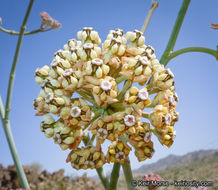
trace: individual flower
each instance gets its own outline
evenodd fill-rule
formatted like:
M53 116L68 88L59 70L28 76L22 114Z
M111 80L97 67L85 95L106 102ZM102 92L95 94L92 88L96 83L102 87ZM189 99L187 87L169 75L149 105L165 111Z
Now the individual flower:
M139 148L135 148L135 155L137 158L139 162L146 160L147 158L151 158L153 155L155 151L153 147L153 143L151 140L149 143L144 146L143 146Z
M124 64L123 63L122 69L120 73L120 74L128 79L133 80L131 81L136 82L140 84L140 85L144 85L146 83L152 72L151 68L150 67L150 61L147 56L137 56L133 58L125 58L127 59L123 60Z
M110 162L114 163L112 162L118 162L122 164L123 164L125 160L128 156L131 149L132 148L128 146L125 142L118 140L117 141L113 141L109 147L108 146L108 151L106 156L107 160L110 164Z
M153 87L156 88L163 90L167 90L168 89L172 91L175 89L174 84L174 75L170 69L165 69L163 65L156 65L151 69L153 69L153 73L150 82Z
M164 90L166 91L161 91L157 93L157 94L154 98L152 102L152 105L156 106L157 105L164 105L162 106L167 107L171 108L176 107L176 105L178 101L178 97L176 93L169 90Z
M97 31L93 30L93 28L91 27L84 27L83 30L78 32L77 35L78 39L83 41L86 42L90 42L94 44L98 44L97 45L101 44L101 40Z
M101 167L105 164L106 160L104 154L100 148L100 151L97 147L87 146L88 147L84 147L72 150L68 156L67 160L65 161L70 162L71 162L71 166L76 169L92 169Z
M138 89L139 88L132 86L134 87L132 87L128 90L127 91L124 97L124 102L127 104L133 105L132 106L136 112L140 114L141 110L145 110L144 109L149 103L150 105L151 100L150 100L148 92L146 88Z
M93 76L97 78L105 78L109 72L110 71L110 67L108 65L104 64L103 60L99 58L96 58L90 61L86 62L86 64L84 64L84 75L88 75Z
M103 79L98 79L94 77L90 76L85 76L85 79L86 83L90 83L88 84L83 86L83 87L92 91L92 96L93 94L94 99L98 106L100 106L106 103L107 104L111 104L117 102L118 100L116 99L118 95L118 87L113 77L108 76Z
M128 40L132 41L130 42L130 46L140 46L140 47L144 45L145 41L145 37L144 37L142 32L137 30L132 31L134 32L127 32L125 36L127 40Z
M138 148L143 147L147 145L151 142L151 136L152 134L150 128L150 124L148 123L142 123L142 124L136 127L135 129L135 133L131 134L131 133L128 134L128 138L131 145L132 144L133 146Z

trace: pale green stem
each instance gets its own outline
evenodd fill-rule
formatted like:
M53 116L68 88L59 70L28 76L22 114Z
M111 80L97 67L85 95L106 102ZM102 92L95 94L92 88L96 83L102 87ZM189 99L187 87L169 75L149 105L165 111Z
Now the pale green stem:
M133 83L129 80L127 80L123 87L122 91L120 93L117 98L119 101L121 99L126 92L130 87L132 84Z
M0 116L3 124L3 120L5 115L5 111L3 103L3 102L0 94Z
M22 25L20 29L20 32L17 44L15 53L11 70L9 80L7 95L7 97L5 109L5 121L6 123L9 118L9 114L10 110L11 100L13 88L14 81L16 68L18 61L18 59L21 47L22 41L24 34L24 32L26 28L26 24L29 17L34 0L30 0L30 2L24 19Z
M101 181L105 189L106 190L107 190L108 185L109 187L109 182L105 173L102 167L97 168L96 170Z
M121 76L115 79L115 80L117 84L121 83L123 81L127 79L123 76Z
M148 14L142 27L141 32L144 34L150 21L153 14L155 10L159 5L159 3L157 2L155 2L152 0L152 4Z
M93 135L91 139L89 140L88 145L92 145L94 141L96 135Z
M3 123L3 125L5 133L9 146L12 156L16 169L20 183L21 183L22 188L29 188L29 185L27 180L18 155L14 141L11 131L9 117L11 101L12 94L14 81L16 68L20 51L21 46L24 33L24 32L26 28L26 24L29 17L34 0L30 0L23 22L20 29L19 36L13 61L13 62L10 74L8 86L7 97L5 109L5 115Z
M84 126L83 130L87 129L89 125L93 123L102 113L99 113L95 112L95 115L89 123Z
M168 58L168 62L169 61L175 57L184 53L193 52L200 52L209 54L213 56L218 60L218 49L216 50L211 49L202 47L187 47L189 48L184 48L176 51L170 54Z
M91 99L91 98L86 95L86 93L78 90L79 91L75 91L79 94L85 99L94 105L96 105L95 101Z
M145 119L149 119L150 118L150 114L145 112L142 112L142 117L147 118Z
M50 28L46 30L42 29L38 29L31 31L22 33L24 34L22 35L27 35L36 34L42 32L46 32L52 30L52 28ZM20 32L19 32L12 30L8 30L0 26L0 31L1 31L8 34L13 35L20 35Z
M132 170L131 171L130 161L128 157L122 165L122 166L126 182L128 190L135 190L135 189L132 185L131 183L133 179Z
M168 57L173 50L178 36L179 32L185 16L187 10L190 2L192 0L183 0L183 2L179 12L176 19L171 35L166 48L161 58L160 62L161 64L166 65L168 61Z
M109 190L115 190L117 189L117 185L119 177L120 169L120 163L114 163L112 172L110 178L110 183L108 189Z

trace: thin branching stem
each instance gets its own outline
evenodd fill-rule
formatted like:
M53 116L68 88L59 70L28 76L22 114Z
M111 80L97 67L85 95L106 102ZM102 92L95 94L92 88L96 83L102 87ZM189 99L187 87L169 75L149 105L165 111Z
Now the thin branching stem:
M178 14L172 31L167 45L165 50L161 58L160 63L164 65L166 65L168 62L168 57L173 50L178 36L180 30L186 13L190 2L192 0L183 0L183 1L182 5Z
M26 28L26 24L30 14L34 1L35 0L30 0L24 19L20 29L19 36L13 61L13 62L10 74L8 86L7 97L5 109L5 113L4 117L3 124L4 129L7 140L14 162L17 172L19 180L21 184L22 188L29 188L29 184L28 183L18 155L14 141L11 130L10 125L9 117L11 101L12 94L14 81L16 68L21 47L23 36Z
M168 60L169 61L175 57L182 54L190 52L199 52L209 54L213 56L218 60L218 49L216 50L211 49L202 47L186 47L188 48L183 48L174 52L169 55Z
M152 4L147 16L141 29L141 32L144 34L147 28L153 14L155 10L159 5L159 3L152 0Z
M39 28L41 29L31 30L33 31L24 32L23 35L27 35L36 34L42 32L46 32L52 30L52 28L49 28L45 30L46 29L43 29ZM13 30L9 30L4 28L0 26L0 31L1 31L8 34L13 35L20 35L20 32L15 31Z
M5 115L5 111L3 103L1 96L0 94L0 116L3 123L3 120Z
M94 105L96 105L95 101L88 96L87 97L86 93L80 90L77 90L79 91L75 91L85 99Z

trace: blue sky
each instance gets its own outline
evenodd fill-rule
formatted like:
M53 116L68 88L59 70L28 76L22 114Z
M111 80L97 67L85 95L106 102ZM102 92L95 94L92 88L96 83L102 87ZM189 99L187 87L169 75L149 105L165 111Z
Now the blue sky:
M75 38L78 30L85 26L91 26L98 31L103 41L110 29L121 28L126 32L130 30L140 29L143 23L149 9L151 1L145 0L118 0L105 1L95 0L91 1L85 0L76 1L66 0L64 1L52 0L47 1L35 1L27 26L27 30L37 29L40 25L40 12L46 11L63 24L61 29L24 37L18 64L14 89L12 98L11 123L12 130L19 154L23 164L29 164L33 162L38 162L42 164L44 168L52 171L64 168L67 174L74 175L81 174L84 172L77 172L70 167L70 164L65 163L67 152L61 151L59 147L53 143L51 139L47 139L40 131L40 122L42 118L34 116L35 112L32 106L33 100L37 95L40 89L34 80L34 73L35 69L51 62L54 52L61 48L66 43L68 39ZM203 149L218 148L217 102L218 92L217 83L218 85L218 63L215 58L209 55L200 53L189 53L180 56L172 60L167 66L174 72L177 92L180 100L177 109L180 113L180 120L176 125L177 137L173 146L169 149L160 145L154 137L156 152L151 160L139 163L136 159L132 152L130 156L132 162L132 168L137 168L143 164L153 162L170 154L182 155L188 152ZM215 49L218 44L218 31L208 28L211 22L218 23L218 0L202 1L193 0L190 5L178 38L175 49L192 46L201 46ZM168 41L172 28L182 1L180 0L169 1L160 1L160 5L156 10L146 33L146 44L150 44L155 48L157 57L160 58ZM13 36L0 32L0 55L1 59L0 64L0 92L5 103L7 88L7 83L15 49L17 40L17 36ZM24 16L28 1L5 0L1 0L0 13L5 28L18 30ZM7 165L13 163L2 127L0 125L0 163ZM95 171L87 170L88 175L95 175ZM111 165L105 166L106 171L110 171Z

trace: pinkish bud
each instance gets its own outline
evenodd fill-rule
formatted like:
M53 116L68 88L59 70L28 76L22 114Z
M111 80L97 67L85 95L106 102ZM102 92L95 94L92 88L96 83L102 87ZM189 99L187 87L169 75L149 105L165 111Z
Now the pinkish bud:
M60 28L61 26L61 25L58 21L54 19L46 12L42 12L41 11L40 16L42 20L41 23L41 29L46 29L44 28L51 27L53 29Z

